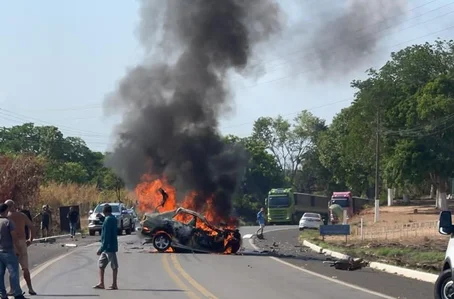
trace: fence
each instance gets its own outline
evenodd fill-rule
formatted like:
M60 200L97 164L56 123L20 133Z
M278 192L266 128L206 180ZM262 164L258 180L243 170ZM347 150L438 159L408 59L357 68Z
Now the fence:
M402 224L398 224L389 226L375 227L368 227L364 225L359 224L356 226L352 226L350 239L370 240L389 239L389 240L396 239L401 239L419 237L438 235L438 219L433 221L419 222L414 222Z

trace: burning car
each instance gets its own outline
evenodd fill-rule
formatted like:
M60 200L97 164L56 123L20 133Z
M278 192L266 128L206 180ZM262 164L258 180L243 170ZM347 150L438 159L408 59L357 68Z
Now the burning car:
M188 250L196 252L213 253L235 253L240 249L242 240L238 229L234 229L225 227L217 227L208 222L204 216L194 211L180 207L174 210L160 213L157 212L146 214L141 222L140 236L145 239L144 243L152 243L159 253L177 249Z

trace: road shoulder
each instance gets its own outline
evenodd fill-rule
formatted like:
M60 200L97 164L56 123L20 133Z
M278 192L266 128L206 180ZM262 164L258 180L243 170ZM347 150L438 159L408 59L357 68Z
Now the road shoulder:
M297 228L294 230L273 231L265 233L265 240L259 240L255 237L251 238L252 243L261 250L265 250L282 260L298 267L347 283L396 298L426 299L433 297L433 283L429 283L386 273L369 268L365 268L354 271L348 271L336 270L328 264L323 262L328 259L322 254L316 253L309 249L302 246L298 241L299 233Z

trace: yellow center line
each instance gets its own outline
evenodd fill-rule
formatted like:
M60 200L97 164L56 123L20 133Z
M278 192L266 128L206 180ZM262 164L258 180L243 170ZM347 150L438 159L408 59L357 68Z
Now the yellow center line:
M214 299L218 299L215 295L210 292L196 281L185 271L184 270L178 261L176 256L175 254L171 254L171 259L175 268L192 286L206 297L209 298Z
M186 294L192 299L200 299L193 291L189 289L186 285L171 269L167 258L168 254L162 254L162 259L165 271L167 272L172 279L182 290L186 290Z

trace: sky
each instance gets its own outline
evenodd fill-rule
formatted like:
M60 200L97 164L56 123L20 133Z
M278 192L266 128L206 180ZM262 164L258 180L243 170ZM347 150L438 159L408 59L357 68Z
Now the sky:
M34 1L17 0L0 2L0 126L8 127L32 121L36 125L55 125L67 136L82 137L93 151L108 151L112 145L112 129L121 121L120 117L107 117L103 109L103 102L107 94L115 90L118 83L130 68L140 63L143 57L143 51L138 39L139 5L138 1L68 1L48 0ZM263 76L254 80L233 76L231 81L234 97L234 111L221 120L220 127L221 134L234 134L244 138L251 133L254 121L261 116L283 116L291 120L301 110L306 109L329 123L342 108L349 106L353 98L354 90L350 88L350 82L355 79L364 79L367 68L379 68L389 59L390 53L410 45L433 41L437 38L450 39L454 38L454 0L409 0L403 18L388 30L374 51L365 56L364 63L355 66L340 75L327 77L323 80L313 80L312 73L319 70L302 67L298 72L298 66L307 63L310 47L304 40L304 34L326 17L345 8L345 0L278 0L288 16L288 28L282 41L271 46L269 53L256 59L257 64L264 67ZM372 2L393 0L367 0ZM291 72L286 66L292 66Z

